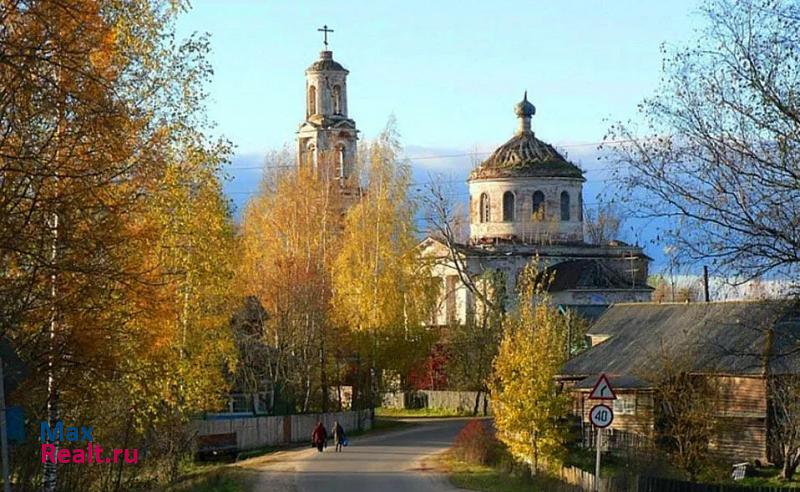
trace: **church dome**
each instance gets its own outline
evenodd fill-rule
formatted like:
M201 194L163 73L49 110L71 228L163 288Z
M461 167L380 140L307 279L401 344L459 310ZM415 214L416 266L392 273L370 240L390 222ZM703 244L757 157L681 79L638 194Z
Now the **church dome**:
M526 117L530 117L535 115L536 110L534 105L527 100L527 91L525 91L523 101L519 102L515 107L515 113L519 118Z
M498 148L470 174L469 180L488 179L512 177L551 177L574 178L584 180L582 171L577 166L566 159L550 145L536 138L530 124L531 116L535 114L535 107L528 101L526 92L523 100L515 106L515 113L520 120L520 125L516 134L509 140Z
M332 71L336 71L349 72L340 64L332 59L332 51L326 51L328 50L320 52L320 59L311 64L306 71L309 72Z

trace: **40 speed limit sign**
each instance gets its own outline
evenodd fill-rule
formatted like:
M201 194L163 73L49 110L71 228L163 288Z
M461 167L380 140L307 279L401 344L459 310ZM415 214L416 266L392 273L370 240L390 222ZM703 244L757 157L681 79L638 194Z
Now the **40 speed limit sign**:
M592 407L589 415L591 423L598 428L607 428L613 421L613 410L608 406L603 404L599 404Z

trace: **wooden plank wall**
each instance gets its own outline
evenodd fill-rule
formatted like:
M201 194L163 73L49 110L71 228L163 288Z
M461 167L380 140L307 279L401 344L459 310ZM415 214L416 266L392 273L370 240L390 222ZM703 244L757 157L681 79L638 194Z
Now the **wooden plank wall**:
M711 448L717 455L723 458L738 461L744 461L756 459L767 460L767 391L764 377L711 376L720 391L717 418L718 430L715 437L710 441Z

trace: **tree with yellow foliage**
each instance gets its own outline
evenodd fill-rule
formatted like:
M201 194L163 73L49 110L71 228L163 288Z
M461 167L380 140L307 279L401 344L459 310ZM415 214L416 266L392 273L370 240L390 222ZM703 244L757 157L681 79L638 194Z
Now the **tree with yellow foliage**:
M121 465L107 468L42 467L33 452L18 452L14 464L17 490L131 490L130 482L149 480L160 463L175 463L183 450L156 450L165 430L215 402L222 390L221 373L228 354L226 285L230 275L231 218L221 190L219 171L229 152L227 144L210 140L202 108L203 85L210 75L206 41L198 37L181 44L174 40L175 17L186 5L181 0L76 0L68 2L12 0L0 2L0 191L0 327L32 371L12 400L25 406L30 420L79 422L94 426L94 436L108 447L145 447L158 458L126 471Z
M309 164L295 168L292 154L285 152L270 157L268 171L259 194L249 204L244 214L239 241L238 289L241 298L254 297L266 313L263 330L264 341L269 347L270 359L265 362L273 393L277 391L299 411L306 412L313 409L328 410L329 389L334 364L331 358L341 345L340 334L330 319L332 289L331 268L338 250L341 222L337 183L319 175Z
M353 336L359 360L359 404L372 408L384 371L404 374L429 352L434 337L423 327L433 309L436 292L427 267L417 260L416 250L417 240L414 218L416 207L408 192L410 181L410 167L400 159L400 148L393 119L373 144L364 147L362 162L366 185L359 202L347 213L340 250L333 264L333 314L339 325L349 328Z
M498 437L518 459L531 463L536 474L544 464L554 464L560 458L565 437L564 418L568 415L570 399L569 395L558 393L554 379L566 359L566 347L568 332L567 319L548 303L549 299L544 289L547 279L540 275L534 262L524 270L520 278L518 289L518 306L504 319L504 332L496 359L490 387Z

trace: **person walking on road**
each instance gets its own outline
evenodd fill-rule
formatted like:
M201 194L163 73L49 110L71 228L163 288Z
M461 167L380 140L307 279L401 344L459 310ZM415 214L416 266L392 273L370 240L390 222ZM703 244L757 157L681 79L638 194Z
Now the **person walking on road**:
M312 446L316 447L320 453L322 452L327 440L327 432L321 420L318 422L312 433L311 440L312 438Z
M346 441L346 436L343 427L335 420L333 431L333 437L335 445L335 452L341 452L344 445Z

